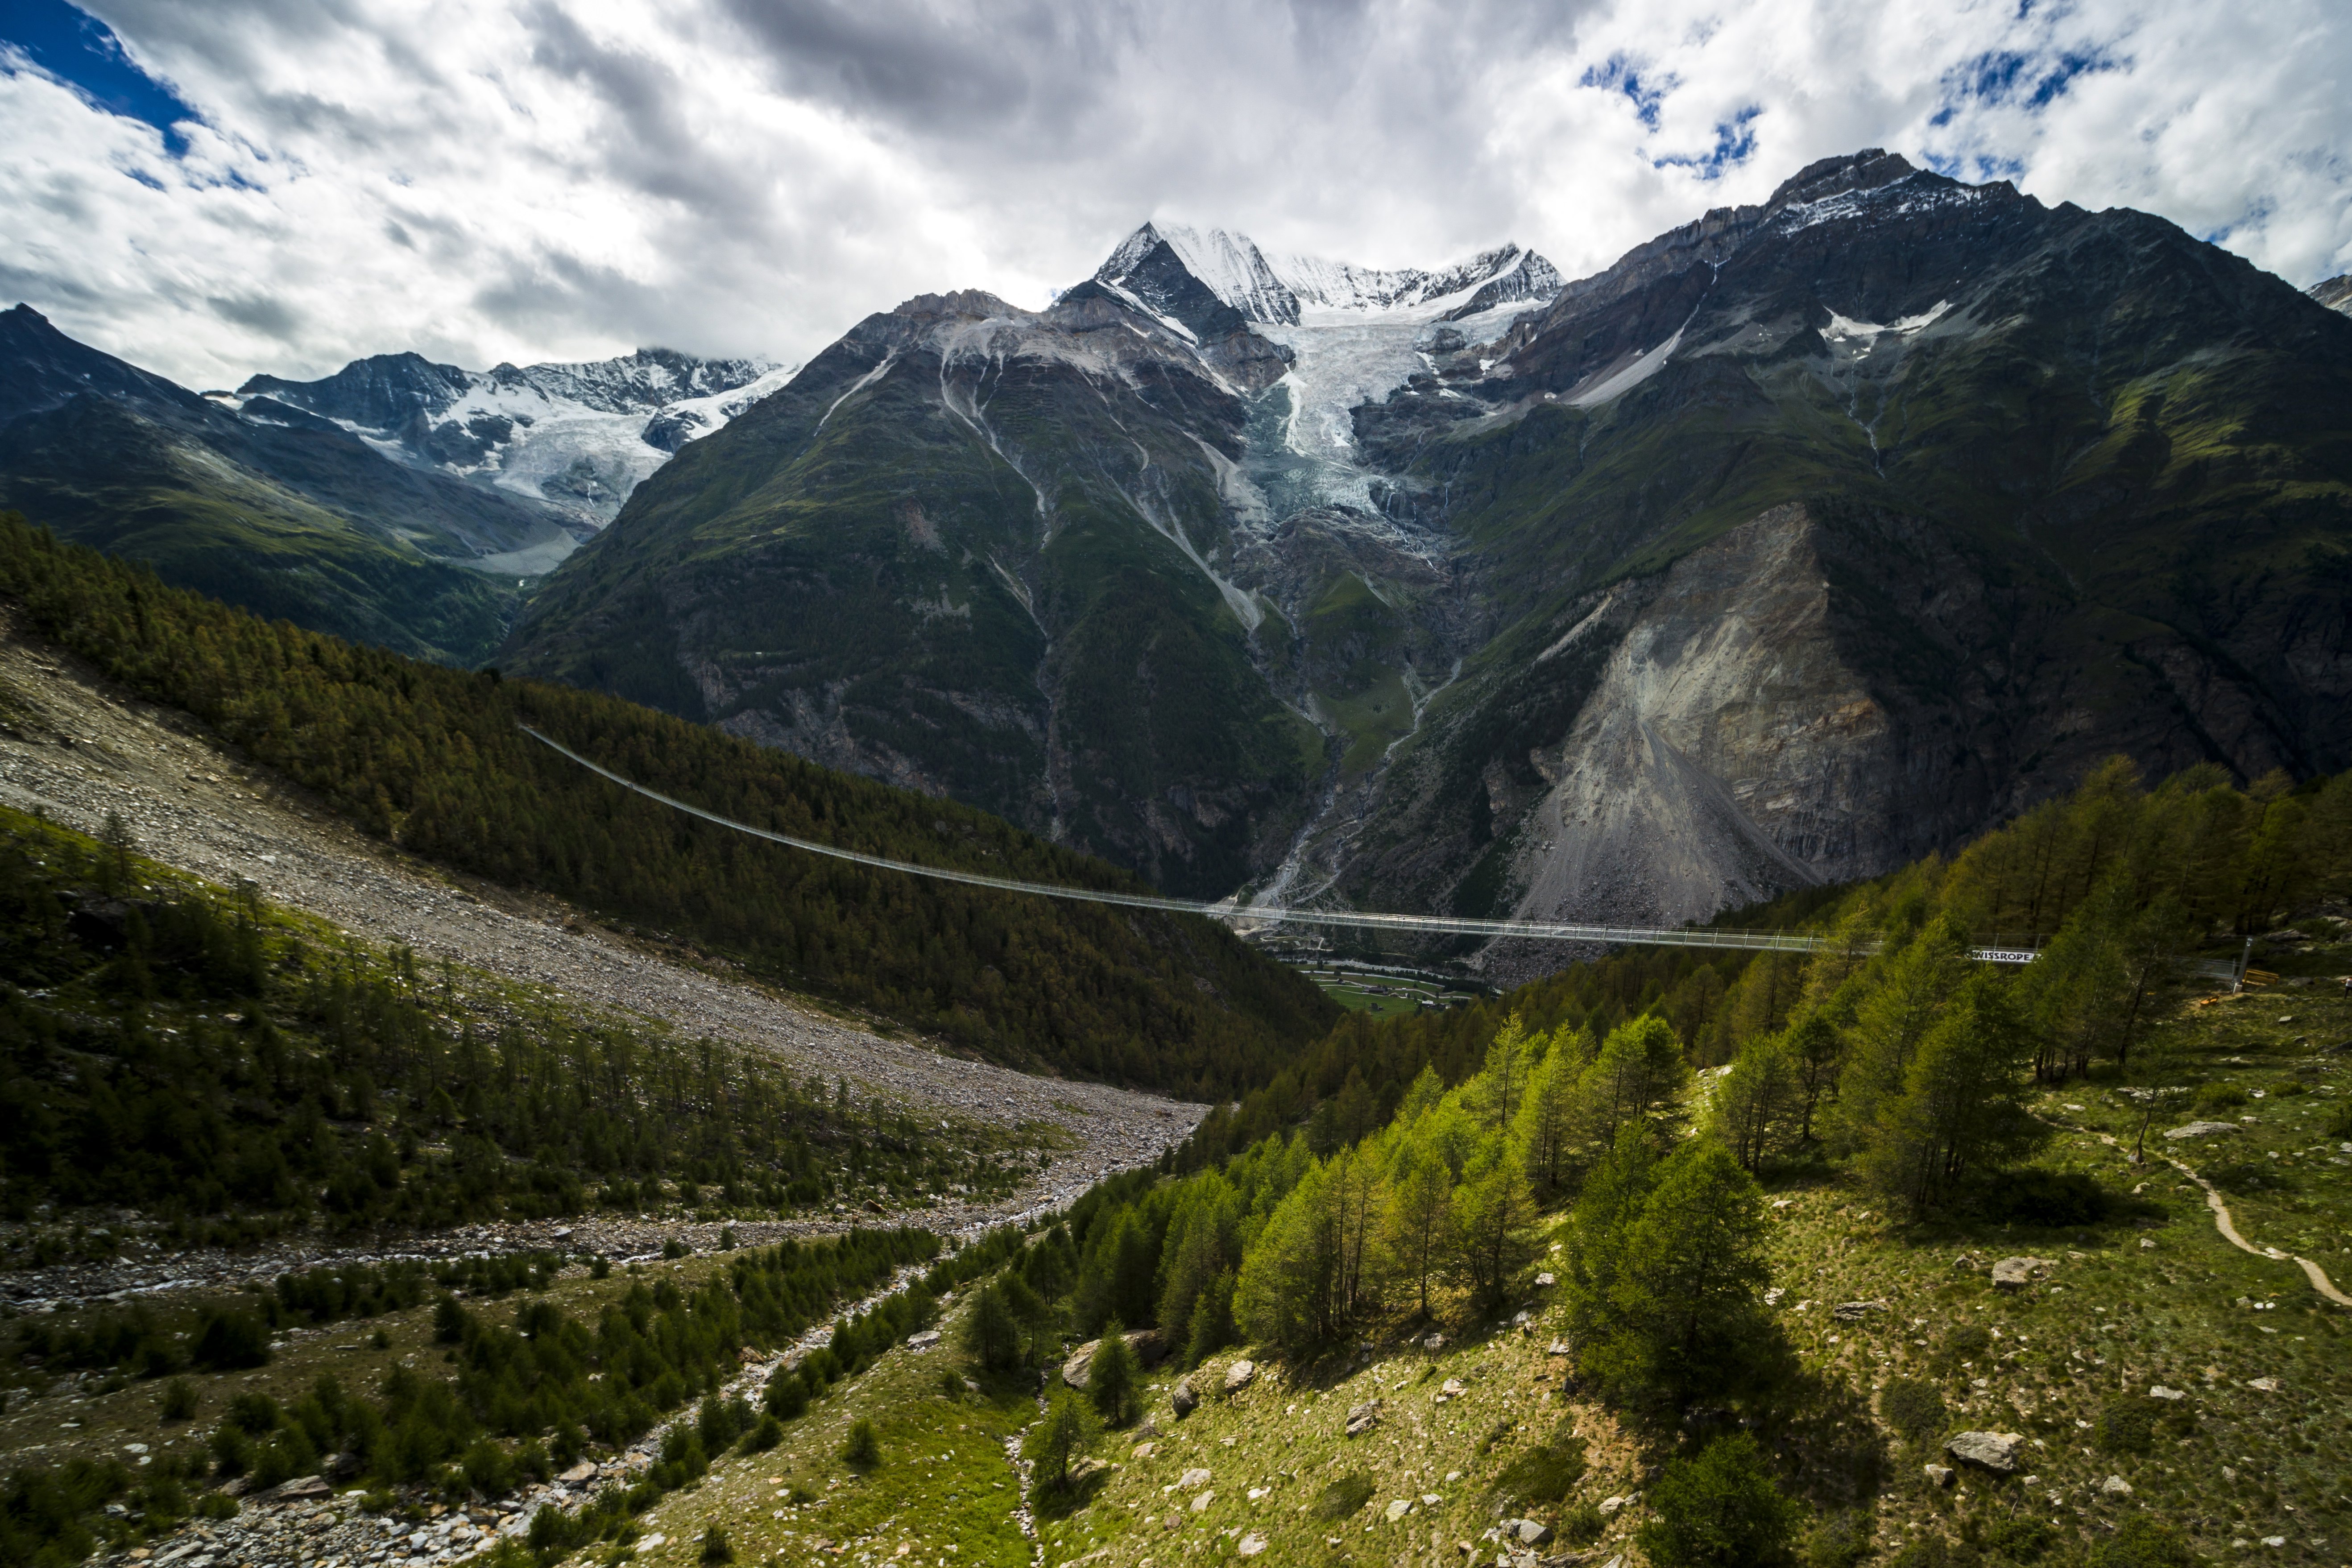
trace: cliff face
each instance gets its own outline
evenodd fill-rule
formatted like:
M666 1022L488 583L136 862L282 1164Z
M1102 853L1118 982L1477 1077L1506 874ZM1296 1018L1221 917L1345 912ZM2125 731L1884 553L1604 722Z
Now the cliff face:
M1843 662L1830 627L1830 594L1815 549L1815 529L1801 506L1778 508L1679 562L1622 607L1606 598L1594 616L1631 615L1569 734L1529 758L1547 787L1525 817L1512 871L1523 889L1514 912L1541 918L1574 911L1644 923L1682 918L1690 910L1755 900L1790 884L1844 878L1878 860L1884 829L1875 807L1893 784L1889 721L1860 675Z

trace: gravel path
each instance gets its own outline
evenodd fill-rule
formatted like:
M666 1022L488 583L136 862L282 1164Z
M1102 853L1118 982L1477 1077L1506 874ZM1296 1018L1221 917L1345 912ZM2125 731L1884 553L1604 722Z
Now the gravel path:
M2214 1218L2216 1231L2226 1242L2252 1256L2273 1261L2289 1261L2298 1265L2315 1291L2337 1305L2352 1307L2352 1299L2336 1288L2321 1267L2308 1258L2252 1243L2240 1233L2220 1189L2179 1159L2159 1153L2158 1157L2201 1189ZM2043 1118L2050 1124L2077 1134L2091 1137L2122 1154L2122 1142L2113 1135ZM2126 1163L2136 1163L2130 1154L2123 1153Z
M267 896L374 942L408 944L425 960L449 959L508 980L565 994L581 1003L664 1020L692 1036L713 1036L770 1056L796 1075L837 1076L906 1106L1006 1125L1052 1121L1075 1142L1032 1186L1003 1204L912 1210L907 1219L945 1231L1067 1201L1101 1176L1152 1160L1190 1133L1207 1107L1102 1085L1038 1078L881 1036L757 984L690 967L600 930L554 899L529 899L423 863L355 833L274 774L238 761L189 719L111 689L69 658L31 641L0 611L0 706L13 720L0 738L0 802L94 833L110 810L121 813L143 854L226 886L248 879ZM585 1218L570 1222L577 1245L622 1253L645 1249L682 1227ZM557 1225L480 1227L446 1238L452 1246L551 1245ZM171 1276L173 1260L115 1266L110 1290L152 1287ZM738 1223L742 1240L837 1227L804 1221ZM705 1246L718 1235L716 1226L688 1227Z

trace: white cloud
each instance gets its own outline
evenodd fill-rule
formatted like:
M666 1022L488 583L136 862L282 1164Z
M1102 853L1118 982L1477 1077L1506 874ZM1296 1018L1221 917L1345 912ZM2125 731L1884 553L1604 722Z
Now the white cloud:
M359 354L409 348L457 363L600 355L640 343L805 357L870 311L919 291L982 286L1028 304L1084 274L1130 225L1153 214L1244 227L1269 244L1384 264L1437 260L1515 237L1577 275L1710 206L1754 201L1811 158L1880 144L1979 178L2005 174L2043 200L2147 207L2304 284L2352 265L2352 109L2342 93L2352 42L2332 0L2231 7L2126 0L1738 4L1680 0L1570 0L1554 5L1345 0L1067 6L970 0L673 0L659 7L505 0L420 5L388 0L92 0L134 56L204 116L177 157L150 128L102 113L16 56L0 73L0 293L28 300L74 334L196 385L233 383L253 369L317 374Z

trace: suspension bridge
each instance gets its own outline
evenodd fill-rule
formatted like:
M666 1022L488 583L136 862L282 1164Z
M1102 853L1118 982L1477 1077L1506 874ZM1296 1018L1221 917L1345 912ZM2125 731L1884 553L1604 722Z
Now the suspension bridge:
M1606 945L1641 944L1810 953L1829 945L1832 938L1810 933L1699 927L1663 927L1507 920L1244 904L1232 899L1213 902L1035 882L890 858L790 836L730 818L641 784L576 752L532 726L520 725L521 731L567 759L623 789L709 823L799 851L919 878L1037 897L1197 915L1237 926L1314 926L1402 932L1467 935L1488 940L1534 940ZM2021 965L2035 959L2038 942L1976 947L1971 956L1980 962Z

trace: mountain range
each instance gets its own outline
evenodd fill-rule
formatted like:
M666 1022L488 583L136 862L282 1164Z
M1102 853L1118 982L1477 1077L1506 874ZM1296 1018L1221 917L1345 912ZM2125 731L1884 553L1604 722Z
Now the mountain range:
M974 293L926 296L860 323L780 391L655 475L529 607L504 658L514 667L635 696L809 756L984 805L1190 891L1470 913L1679 921L1793 887L1868 874L1950 843L2068 785L2095 758L2123 751L2154 774L2211 761L2238 776L2308 775L2352 762L2346 643L2352 323L2251 265L2146 214L2046 205L2003 183L1964 184L1875 150L1805 168L1758 206L1716 211L1572 283L1516 247L1438 272L1384 272L1268 254L1242 235L1146 225L1041 312Z
M71 539L152 563L166 577L266 614L424 657L470 664L487 659L509 631L524 581L548 572L608 521L637 480L787 374L761 361L705 362L656 348L613 361L467 372L404 353L361 360L328 379L302 384L257 374L236 393L196 393L65 336L28 305L0 314L0 502Z
M2118 752L2155 776L2206 762L2243 781L2352 765L2352 328L2342 279L2305 293L2148 214L2046 205L2001 182L1967 184L1874 149L1801 169L1759 205L1715 210L1578 280L1515 245L1433 270L1371 268L1266 250L1241 234L1147 223L1039 311L971 290L922 296L867 318L795 372L663 359L476 374L390 355L300 386L257 378L216 411L247 423L289 408L415 479L562 514L567 538L596 531L537 587L496 656L504 668L629 696L817 761L979 805L1189 894L1399 910L1668 921L1899 865L2021 812ZM596 469L597 441L541 410L625 382L652 390L606 415L663 446L647 395L708 421L670 459ZM1506 978L1558 960L1505 946L1477 959Z
M575 519L583 536L608 522L635 486L688 440L709 433L790 377L791 370L761 360L703 360L656 347L604 362L497 366L487 372L467 371L406 353L354 361L332 376L305 384L257 374L237 390L236 400L267 397L333 421L398 461L543 502Z

